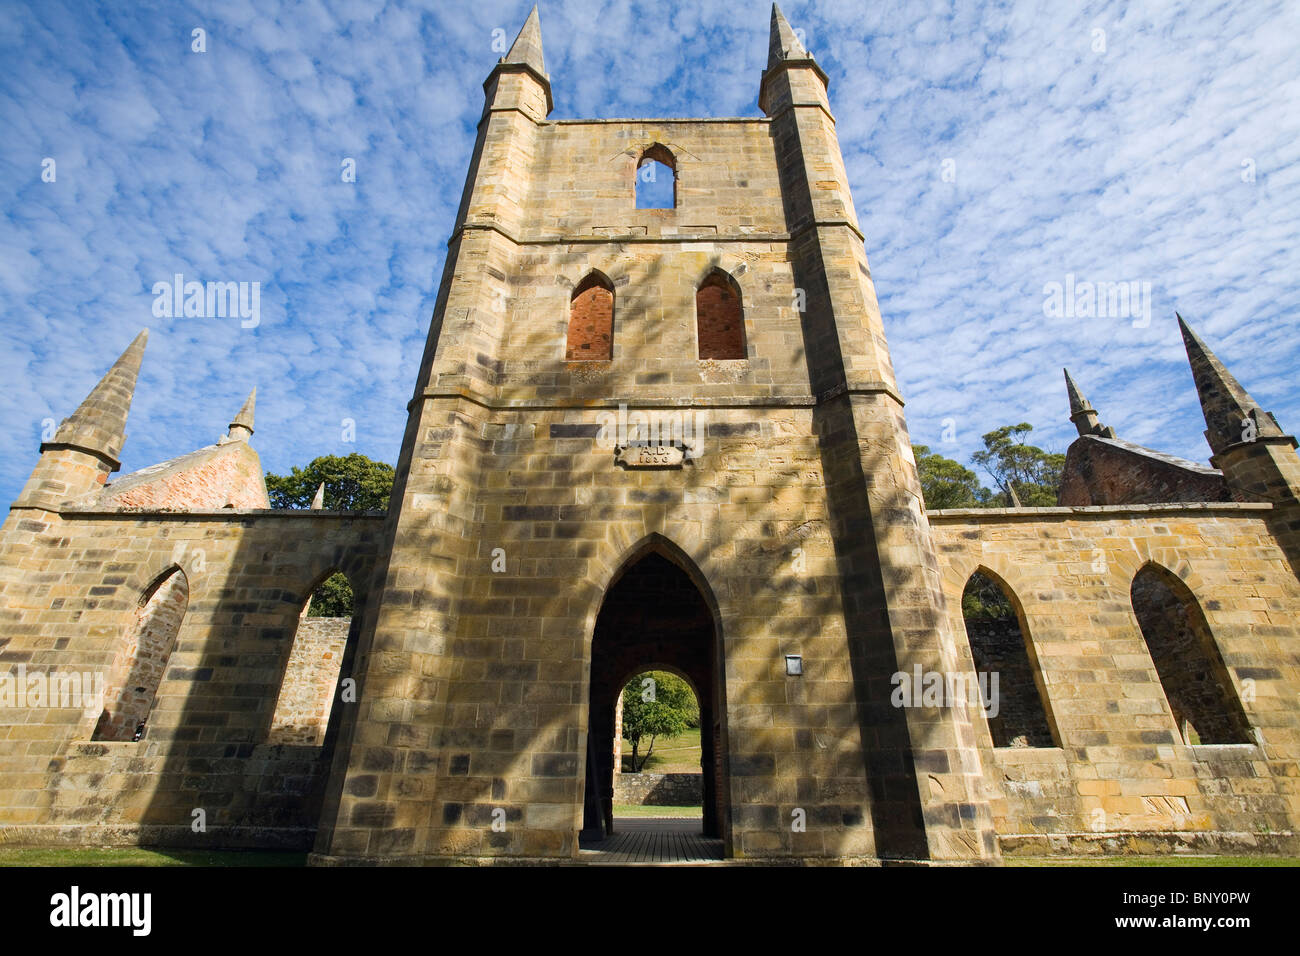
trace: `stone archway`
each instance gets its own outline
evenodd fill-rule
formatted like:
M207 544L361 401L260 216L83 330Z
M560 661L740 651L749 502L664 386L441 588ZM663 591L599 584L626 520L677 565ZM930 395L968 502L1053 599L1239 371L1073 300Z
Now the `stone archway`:
M152 712L189 603L190 593L188 578L180 567L174 565L157 577L141 598L124 641L119 648L110 671L107 699L92 736L95 741L134 741L144 736L147 722Z
M1175 573L1160 565L1149 561L1134 576L1130 591L1133 610L1163 690L1180 739L1185 744L1227 744L1255 742L1251 726L1202 609L1192 591Z
M700 709L703 786L703 836L723 837L726 824L726 788L722 720L725 709L720 642L713 610L694 580L681 566L659 551L653 550L631 560L608 588L596 621L592 639L585 788L582 838L586 841L602 839L613 832L613 754L615 707L622 689L633 676L647 670L668 670L684 677L695 692Z

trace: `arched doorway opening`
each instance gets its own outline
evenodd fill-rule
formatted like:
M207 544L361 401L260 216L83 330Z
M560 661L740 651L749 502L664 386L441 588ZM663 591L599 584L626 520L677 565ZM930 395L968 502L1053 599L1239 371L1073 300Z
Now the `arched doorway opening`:
M614 765L616 778L620 772L639 774L648 772L698 775L702 768L700 722L698 694L687 677L665 670L645 670L626 683L616 704ZM700 805L702 800L687 801L692 805Z
M596 621L592 643L582 841L589 844L615 832L613 805L613 764L617 704L624 687L633 678L646 671L663 670L682 676L695 692L699 710L703 805L702 834L706 837L724 837L727 829L724 727L725 698L719 634L712 606L690 573L661 550L650 550L631 560L609 588Z

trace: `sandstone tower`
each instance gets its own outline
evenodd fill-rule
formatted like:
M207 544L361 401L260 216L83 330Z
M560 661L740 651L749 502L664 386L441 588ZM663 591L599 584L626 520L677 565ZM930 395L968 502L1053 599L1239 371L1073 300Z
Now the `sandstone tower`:
M362 700L338 756L316 852L329 860L574 855L579 831L598 836L608 828L614 699L625 681L650 665L679 671L695 685L705 720L706 824L736 856L986 858L995 855L990 812L977 793L980 765L966 711L891 708L892 673L954 670L956 651L893 371L827 94L827 77L774 5L767 68L757 82L762 119L554 121L537 9L484 83L485 105L406 429L373 602L362 629ZM636 209L635 178L647 157L662 162L675 178L673 208ZM664 427L651 452L612 447L619 420ZM801 657L802 675L787 675L786 655Z

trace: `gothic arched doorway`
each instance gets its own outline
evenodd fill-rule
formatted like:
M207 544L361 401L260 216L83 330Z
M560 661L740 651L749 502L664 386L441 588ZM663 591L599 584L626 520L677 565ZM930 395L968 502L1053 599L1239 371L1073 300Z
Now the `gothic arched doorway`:
M627 681L647 670L666 670L683 676L694 690L699 704L704 837L724 837L727 830L724 728L725 699L720 639L713 609L701 589L683 567L663 553L653 549L628 562L607 592L596 622L592 641L583 826L583 841L599 840L613 833L613 762L616 703Z

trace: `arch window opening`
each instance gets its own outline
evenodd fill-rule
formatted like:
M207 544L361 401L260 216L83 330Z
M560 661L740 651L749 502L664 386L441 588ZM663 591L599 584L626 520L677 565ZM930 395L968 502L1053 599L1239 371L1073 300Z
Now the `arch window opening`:
M612 284L604 275L592 272L575 287L571 297L570 314L565 361L608 361L612 359L612 333L614 309L614 293Z
M1196 597L1176 575L1149 563L1136 574L1131 587L1132 605L1182 742L1188 745L1253 743L1250 725Z
M663 146L655 145L646 150L638 162L635 177L635 209L672 209L676 207L676 164L672 153Z
M129 627L127 637L110 669L105 706L92 735L92 741L140 741L144 736L168 662L176 644L178 633L188 605L189 593L188 579L180 568L174 568L159 577L145 593Z
M742 300L739 288L731 277L715 271L705 278L697 290L696 299L698 352L700 360L736 360L746 358Z
M340 572L334 572L324 579L308 598L299 616L266 743L320 747L324 745L336 704L342 691L343 662L356 621L354 594L347 577Z
M981 692L990 694L985 701L985 712L995 748L1042 748L1058 746L1048 710L1040 672L1021 614L1005 588L989 574L977 570L969 579L963 593L962 610L967 635L976 671L981 678Z

